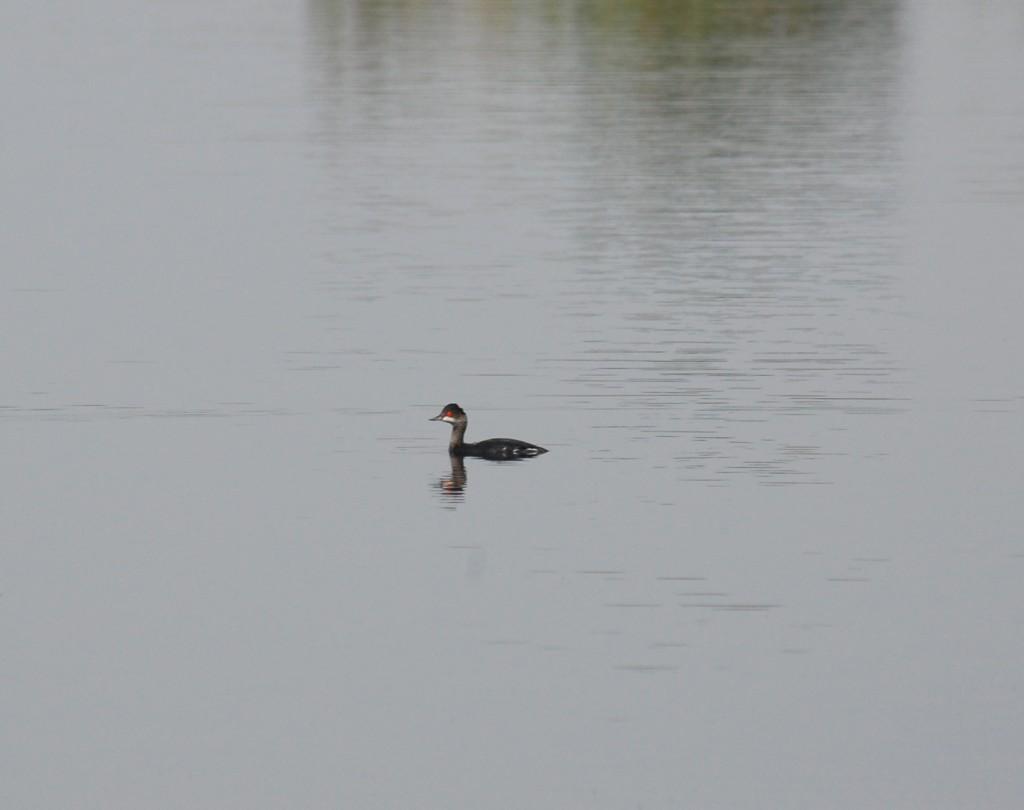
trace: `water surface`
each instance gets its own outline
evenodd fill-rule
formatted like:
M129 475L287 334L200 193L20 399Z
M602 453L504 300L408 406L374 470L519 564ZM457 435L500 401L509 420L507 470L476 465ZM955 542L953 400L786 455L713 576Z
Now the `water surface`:
M652 2L626 4L331 2L141 6L115 1L23 8L0 28L6 94L0 329L8 362L0 401L6 528L0 559L4 807L96 807L1015 807L1022 792L1021 497L1024 379L1019 358L1024 206L1024 16L1014 3ZM517 463L448 459L446 427L426 421L451 400L470 412L469 439L511 435L550 448L548 455Z

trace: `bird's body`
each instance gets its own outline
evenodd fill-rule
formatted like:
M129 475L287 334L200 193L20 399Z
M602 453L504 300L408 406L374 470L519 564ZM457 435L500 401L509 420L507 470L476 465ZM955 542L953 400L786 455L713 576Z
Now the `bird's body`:
M532 457L548 452L545 448L518 439L494 438L475 443L468 443L464 441L468 418L464 410L458 404L450 403L443 408L440 414L430 420L447 422L452 425L452 432L449 444L449 454L461 457L473 456L497 460L508 460Z

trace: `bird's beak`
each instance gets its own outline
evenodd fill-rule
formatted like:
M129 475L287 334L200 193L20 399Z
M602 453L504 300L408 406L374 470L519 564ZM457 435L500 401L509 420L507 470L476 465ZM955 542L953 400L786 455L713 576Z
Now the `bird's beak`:
M444 413L442 412L436 416L429 419L427 420L430 421L439 421L443 419Z

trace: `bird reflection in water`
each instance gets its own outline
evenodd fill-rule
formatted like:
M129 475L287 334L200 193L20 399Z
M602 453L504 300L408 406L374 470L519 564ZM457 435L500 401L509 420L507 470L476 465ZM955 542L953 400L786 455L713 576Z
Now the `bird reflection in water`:
M450 455L450 474L441 476L436 485L445 500L458 502L463 500L463 494L467 480L467 476L463 459L458 456Z
M463 501L468 479L468 475L463 457L455 455L449 455L450 471L446 474L441 475L432 486L440 493L442 504L450 508ZM523 459L511 458L502 460L489 460L480 462L483 466L516 465L522 463Z

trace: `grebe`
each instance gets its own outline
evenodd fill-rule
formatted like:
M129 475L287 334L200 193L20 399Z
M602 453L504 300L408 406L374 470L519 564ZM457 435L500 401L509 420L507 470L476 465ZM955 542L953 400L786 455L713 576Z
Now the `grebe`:
M545 448L516 439L494 438L475 443L467 443L463 441L468 422L468 418L465 412L458 404L450 403L443 408L439 414L428 421L445 421L453 426L449 446L449 454L456 456L474 456L497 460L532 457L548 452Z

